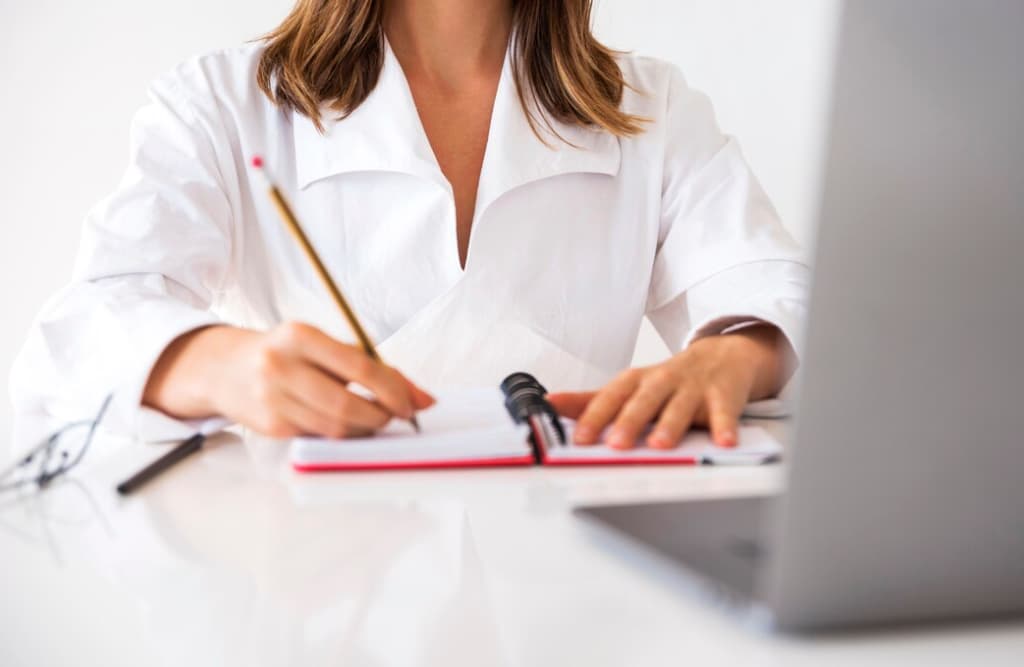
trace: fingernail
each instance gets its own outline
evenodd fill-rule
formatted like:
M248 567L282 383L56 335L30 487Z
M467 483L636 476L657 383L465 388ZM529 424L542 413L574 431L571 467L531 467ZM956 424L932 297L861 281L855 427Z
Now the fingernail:
M720 433L717 439L717 444L723 447L731 448L736 447L737 441L735 432L728 430Z
M421 387L410 382L412 400L414 404L427 402L426 408L436 404L436 399L432 394Z
M647 442L649 446L660 449L666 449L672 447L672 438L667 432L659 429L654 431L648 438Z
M626 449L630 447L630 443L628 442L624 433L617 429L613 429L609 434L607 441L612 448L621 449Z
M574 432L574 441L578 444L589 444L596 438L596 431L592 426L586 425L577 425L577 426Z

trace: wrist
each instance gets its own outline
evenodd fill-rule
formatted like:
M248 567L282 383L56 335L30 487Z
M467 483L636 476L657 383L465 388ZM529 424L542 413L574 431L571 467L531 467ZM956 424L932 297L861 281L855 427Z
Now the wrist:
M225 385L242 336L251 332L224 325L213 325L188 332L178 337L167 346L154 366L144 391L143 404L158 409L176 418L200 418L223 414L221 408Z
M780 329L772 324L765 323L754 325L722 335L741 342L745 350L740 353L752 366L755 371L754 383L751 389L750 400L760 400L776 396L789 378L792 365L793 354L787 339Z
M728 367L742 372L748 379L750 389L747 400L762 400L777 395L788 378L788 369L792 367L787 355L789 344L782 331L770 323L756 324L731 332L708 336L695 341L679 355L681 362L685 363L685 357L691 355L705 355L718 356Z

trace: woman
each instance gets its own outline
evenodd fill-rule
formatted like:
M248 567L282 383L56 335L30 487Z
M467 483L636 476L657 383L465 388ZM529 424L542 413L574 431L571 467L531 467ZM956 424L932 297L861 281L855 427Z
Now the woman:
M423 386L496 385L508 371L528 370L560 393L551 396L559 411L579 419L575 438L584 445L604 436L613 447L633 447L652 420L647 445L672 448L693 424L709 424L717 444L735 446L737 419L748 401L774 396L787 378L791 343L804 309L806 268L734 143L718 132L709 103L672 67L656 60L611 53L589 33L590 0L300 0L286 20L261 43L194 58L153 84L150 103L133 120L131 164L117 191L89 215L74 282L45 308L15 369L14 386L19 407L78 417L112 392L106 425L149 438L177 437L184 420L222 416L272 436L365 434L433 403ZM347 331L246 163L254 153L263 157L391 367L374 362L342 340ZM643 316L647 315L676 354L662 364L626 371ZM348 390L349 381L368 388L376 399Z

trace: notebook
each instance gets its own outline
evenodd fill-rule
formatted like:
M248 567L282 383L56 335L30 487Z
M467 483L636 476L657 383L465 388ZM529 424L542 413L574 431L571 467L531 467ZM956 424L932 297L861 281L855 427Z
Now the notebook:
M742 426L739 431L740 445L732 450L713 445L706 431L692 431L675 450L657 450L640 445L630 450L618 450L601 444L589 446L531 443L529 426L514 422L505 403L505 397L499 388L457 390L440 393L435 406L418 414L422 433L416 434L408 424L397 419L373 437L338 440L315 438L298 438L291 443L290 458L293 468L302 472L505 466L625 464L699 464L756 465L776 460L782 452L780 444L759 426ZM572 421L562 419L567 442L572 443Z

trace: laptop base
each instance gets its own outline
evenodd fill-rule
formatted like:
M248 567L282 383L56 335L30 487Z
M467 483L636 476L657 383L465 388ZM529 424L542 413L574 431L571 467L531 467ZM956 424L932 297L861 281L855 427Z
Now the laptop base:
M638 541L682 564L693 573L734 595L754 600L758 597L758 575L764 556L763 528L773 497L751 497L704 500L680 501L630 505L610 505L581 507L574 510L577 515L590 518Z

